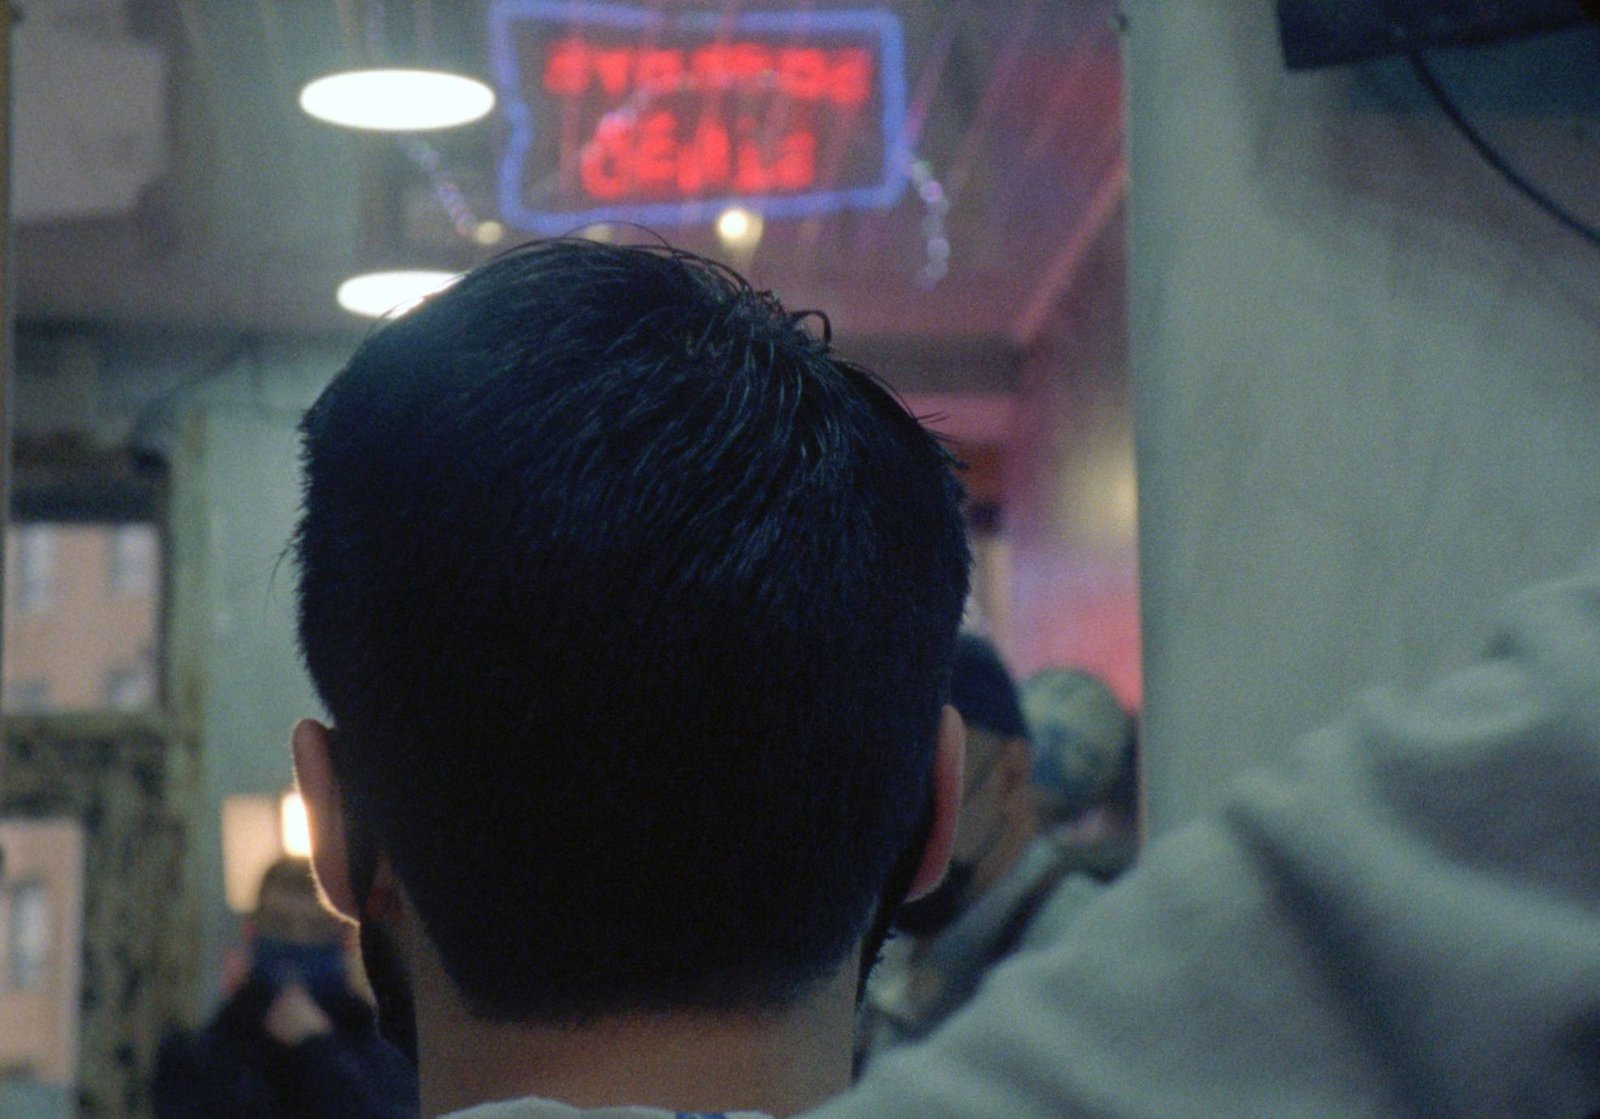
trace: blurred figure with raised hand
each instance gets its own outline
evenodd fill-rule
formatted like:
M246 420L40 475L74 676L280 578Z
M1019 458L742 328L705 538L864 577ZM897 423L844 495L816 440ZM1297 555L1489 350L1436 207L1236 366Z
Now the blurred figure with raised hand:
M358 993L346 966L349 928L320 904L308 859L284 856L265 871L250 929L251 967L248 976L203 1029L191 1035L173 1035L163 1046L156 1073L155 1102L158 1119L226 1116L232 1119L336 1116L363 1119L400 1119L417 1115L415 1074L401 1054L377 1035L371 1004Z

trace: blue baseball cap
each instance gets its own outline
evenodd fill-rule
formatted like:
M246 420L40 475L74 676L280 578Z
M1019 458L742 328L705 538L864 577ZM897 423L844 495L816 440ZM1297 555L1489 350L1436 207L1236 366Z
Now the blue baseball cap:
M1024 718L1015 683L993 645L977 634L963 633L958 637L953 664L950 702L969 725L982 728L1005 737L1028 737L1028 726Z

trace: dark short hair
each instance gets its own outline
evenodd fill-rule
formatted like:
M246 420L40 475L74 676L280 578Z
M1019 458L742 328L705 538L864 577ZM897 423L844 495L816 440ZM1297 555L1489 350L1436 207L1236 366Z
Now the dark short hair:
M840 966L861 938L925 819L933 745L969 572L958 485L947 453L873 376L837 356L810 324L723 267L672 249L560 240L536 243L489 263L369 337L304 418L305 507L297 536L301 649L337 730L333 758L340 785L390 856L453 981L479 1015L559 1022L639 1009L779 1006Z

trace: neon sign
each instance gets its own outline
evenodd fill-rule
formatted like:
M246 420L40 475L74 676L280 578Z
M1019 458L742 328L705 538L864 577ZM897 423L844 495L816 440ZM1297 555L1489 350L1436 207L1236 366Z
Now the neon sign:
M540 234L564 233L589 222L619 221L664 224L705 221L737 203L777 217L894 205L904 190L909 160L904 132L905 92L900 22L885 10L662 13L613 5L545 0L499 0L490 11L491 63L511 130L499 167L500 208L505 221Z

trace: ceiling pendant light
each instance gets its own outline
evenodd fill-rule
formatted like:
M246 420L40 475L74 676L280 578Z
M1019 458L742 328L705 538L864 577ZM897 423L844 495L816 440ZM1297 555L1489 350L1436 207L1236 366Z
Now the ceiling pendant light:
M336 298L341 307L352 314L374 318L397 317L412 309L430 295L448 286L460 277L460 273L426 269L394 269L359 273L343 281L337 289Z
M485 117L495 106L495 94L485 83L464 75L436 70L401 68L351 70L324 76L309 83L300 91L299 104L308 115L328 123L356 129L399 132L431 130L464 125Z
M434 21L429 0L354 0L345 38L354 41L350 66L310 81L300 90L299 105L312 118L352 129L405 132L450 128L480 120L491 112L497 98L488 83L464 70L465 53L460 22Z

